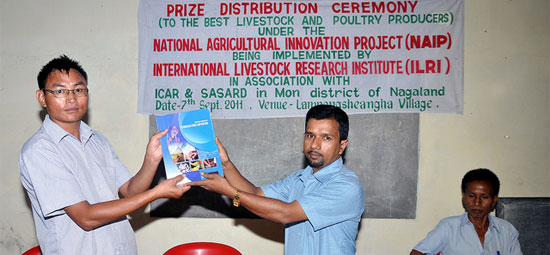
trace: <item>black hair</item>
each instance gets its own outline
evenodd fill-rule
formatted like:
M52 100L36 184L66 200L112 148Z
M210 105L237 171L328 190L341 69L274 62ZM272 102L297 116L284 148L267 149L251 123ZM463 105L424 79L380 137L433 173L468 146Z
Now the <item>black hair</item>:
M39 89L44 89L45 87L48 76L54 71L59 71L64 72L68 74L71 68L78 71L87 82L87 74L78 62L70 58L65 55L62 55L53 59L43 66L38 74L37 79Z
M463 193L465 193L468 184L474 181L487 181L487 182L491 183L492 189L493 197L498 196L500 187L500 182L497 176L493 172L488 169L483 168L479 168L479 169L470 170L470 171L466 173L462 180L461 186L462 192Z
M320 104L322 105L317 105L313 107L307 112L306 117L306 121L305 125L307 129L308 120L312 118L318 120L333 118L339 123L339 130L340 140L347 140L349 128L349 124L348 115L340 108L335 106Z

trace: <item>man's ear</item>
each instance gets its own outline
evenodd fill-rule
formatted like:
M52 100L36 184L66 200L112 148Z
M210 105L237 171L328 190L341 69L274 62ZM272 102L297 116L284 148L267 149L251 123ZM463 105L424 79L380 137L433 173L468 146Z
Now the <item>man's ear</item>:
M497 194L494 198L493 202L491 206L491 208L492 206L491 211L495 209L499 199L498 195Z
M341 140L340 143L340 147L339 154L341 155L344 151L348 144L348 140L347 139L345 140Z
M36 98L38 102L39 102L42 107L46 108L47 106L45 98L45 94L44 91L39 89L39 90L36 91Z

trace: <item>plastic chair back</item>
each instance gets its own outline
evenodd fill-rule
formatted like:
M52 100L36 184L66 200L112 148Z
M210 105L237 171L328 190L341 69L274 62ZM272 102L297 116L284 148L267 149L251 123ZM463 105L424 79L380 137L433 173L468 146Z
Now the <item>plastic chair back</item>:
M163 255L243 255L239 251L232 247L224 244L219 243L207 242L196 242L192 243L188 243L179 245L172 248L165 252Z
M42 253L40 247L41 246L36 246L32 248L23 253L22 255L42 255Z

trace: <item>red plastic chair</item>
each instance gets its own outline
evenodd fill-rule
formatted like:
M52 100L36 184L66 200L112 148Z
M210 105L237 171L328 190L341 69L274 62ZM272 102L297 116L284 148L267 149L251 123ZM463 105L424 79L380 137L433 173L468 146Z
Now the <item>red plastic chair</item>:
M32 248L23 253L22 255L42 255L42 253L40 247L41 246L36 246Z
M179 245L172 248L165 252L163 255L243 255L239 251L232 247L224 244L219 243L207 242L196 242L192 243L188 243Z

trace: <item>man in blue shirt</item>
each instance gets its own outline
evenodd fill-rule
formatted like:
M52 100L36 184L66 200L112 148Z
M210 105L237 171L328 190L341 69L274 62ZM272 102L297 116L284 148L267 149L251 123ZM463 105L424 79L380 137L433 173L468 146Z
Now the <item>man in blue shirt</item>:
M464 254L473 255L483 255L487 254L506 255L522 255L521 249L518 239L518 231L514 228L512 224L504 220L488 214L495 208L498 201L498 196L500 185L498 178L494 173L487 169L476 169L468 172L462 179L462 203L466 210L464 214L443 219L439 223L433 230L428 233L427 237L416 245L410 253L412 255L432 254L451 255L460 255Z
M91 254L124 254L133 255L137 254L137 247L133 230L126 218L127 214L158 198L178 198L191 187L175 185L184 178L180 176L164 181L153 189L149 189L158 165L163 156L159 139L168 131L157 132L148 143L142 167L134 177L120 161L106 138L82 121L88 107L88 90L86 73L77 62L63 55L50 61L41 70L37 78L39 88L36 92L36 99L48 112L40 129L23 145L19 163L22 183L27 191L32 207L38 241L43 254ZM124 198L119 198L120 193Z
M208 180L192 182L190 186L199 186L232 198L234 206L242 205L260 217L285 224L285 255L306 255L310 254L321 255L355 254L356 250L355 239L358 232L358 227L364 208L364 191L356 174L343 165L341 156L348 143L347 139L349 123L347 114L340 108L328 105L319 105L310 109L306 116L303 151L308 163L306 168L295 172L283 179L262 187L257 187L244 178L239 172L229 158L225 149L217 139L225 178L215 174L203 174Z

